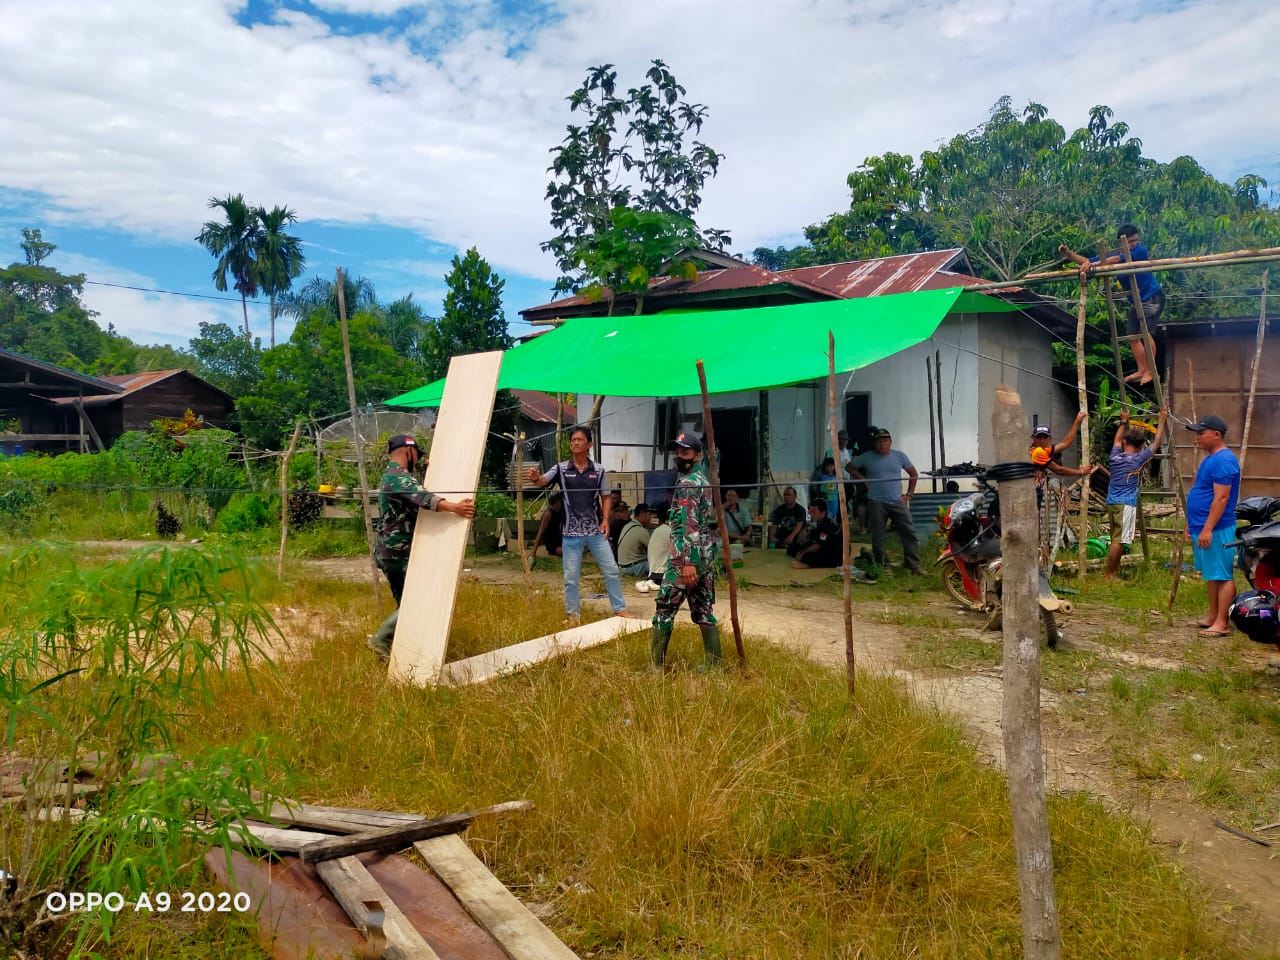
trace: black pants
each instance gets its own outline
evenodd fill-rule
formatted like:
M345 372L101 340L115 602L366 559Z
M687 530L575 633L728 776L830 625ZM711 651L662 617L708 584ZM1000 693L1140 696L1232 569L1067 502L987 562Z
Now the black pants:
M402 568L397 565L390 565L384 566L379 563L379 567L387 578L389 586L398 607L400 605L407 573L407 568Z

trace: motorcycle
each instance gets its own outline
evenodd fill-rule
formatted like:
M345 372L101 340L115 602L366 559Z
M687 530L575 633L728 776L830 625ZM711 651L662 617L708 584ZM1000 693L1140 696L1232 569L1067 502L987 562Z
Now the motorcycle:
M1280 497L1254 496L1240 501L1236 508L1237 521L1244 521L1247 525L1237 530L1238 538L1235 542L1237 553L1237 565L1253 588L1280 594L1280 518Z
M1238 529L1238 538L1233 544L1237 550L1237 564L1253 589L1234 596L1227 615L1233 625L1252 641L1280 647L1280 610L1277 606L1277 597L1280 593L1280 518L1280 497L1254 496L1240 501L1236 508L1237 521L1243 521L1246 525Z
M983 474L978 474L979 490L954 502L940 521L948 544L938 561L942 568L942 584L947 593L967 609L989 614L986 629L998 629L1001 623L1002 554L1000 540L999 496ZM1055 648L1060 638L1057 615L1071 613L1071 604L1056 597L1042 570L1039 574L1039 608L1048 648Z

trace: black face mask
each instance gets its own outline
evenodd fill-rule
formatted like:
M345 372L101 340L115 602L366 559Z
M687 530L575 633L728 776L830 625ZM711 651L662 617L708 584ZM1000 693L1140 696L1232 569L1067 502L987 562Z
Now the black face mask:
M677 470L682 474L688 474L694 467L697 461L677 458L676 463Z

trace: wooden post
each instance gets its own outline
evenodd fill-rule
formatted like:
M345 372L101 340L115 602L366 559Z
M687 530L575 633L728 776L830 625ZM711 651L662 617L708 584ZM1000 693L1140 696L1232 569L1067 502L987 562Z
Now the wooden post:
M597 394L594 398L592 408L585 424L591 429L594 440L594 455L598 462L602 457L602 445L599 428L599 424L602 405L605 395Z
M699 377L704 417L705 435L704 456L707 460L712 486L713 499L722 546L729 591L731 620L739 666L745 668L746 663L740 623L738 618L736 576L732 564L731 547L723 511L713 425L705 371L702 360L697 360L696 366Z
M374 556L374 538L368 479L366 470L364 445L359 429L357 407L345 304L343 270L337 267L336 276L336 286L348 395L352 421L352 430L356 448L361 503L370 562L371 584L375 607L379 608L378 570Z
M523 453L525 435L523 431L517 431L512 457L514 482L516 487L517 527L517 537L526 590L526 595L531 606L533 602L534 594L530 560L524 548L524 508L523 487L525 483Z
M845 637L847 684L850 699L855 696L855 660L851 606L850 546L850 523L847 500L844 494L845 486L842 482L837 486L841 520L842 544L843 610ZM834 334L829 329L829 373L828 378L829 430L832 449L839 457L836 394L835 355Z
M1046 802L1045 774L1040 722L1040 621L1034 483L1030 478L1002 481L998 484L1002 520L1003 694L1002 727L1007 779L1012 817L1023 934L1023 957L1027 960L1058 960L1061 954L1061 940L1055 896L1052 857ZM992 422L998 463L1023 462L1028 425L1018 393L1003 384L997 388Z
M1079 410L1086 415L1081 423L1080 443L1082 465L1089 462L1090 446L1086 374L1085 335L1087 316L1087 279L1081 275L1078 308L1076 343L1078 390L1078 400ZM1090 502L1090 474L1086 473L1082 478L1078 544L1078 578L1083 581L1087 568L1088 513Z
M1239 459L1239 466L1242 482L1244 476L1247 451L1259 369L1261 360L1266 328L1266 310L1268 271L1264 270L1262 275L1261 306L1256 338L1256 344L1249 390L1247 400Z
M934 395L931 359L926 355L927 397L927 405L929 412L930 438L930 461L931 465L930 472L932 476L932 492L938 493L938 485L936 447L936 431L934 409Z
M298 444L303 423L300 419L296 424L288 447L283 457L280 469L281 521L281 534L277 573L278 579L283 578L283 569L288 526L288 504L287 471L289 462Z
M939 469L945 470L946 466L945 443L945 438L943 418L942 385L940 350L935 350L934 367L936 384L937 418L939 461Z

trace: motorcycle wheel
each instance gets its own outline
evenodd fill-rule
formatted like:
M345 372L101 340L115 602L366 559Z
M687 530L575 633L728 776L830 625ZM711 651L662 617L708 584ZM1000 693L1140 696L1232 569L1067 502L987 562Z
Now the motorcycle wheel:
M1061 637L1055 614L1050 611L1041 609L1041 621L1044 629L1046 644L1049 649L1055 649Z
M965 589L963 576L960 570L953 561L949 561L944 564L942 571L942 584L946 592L955 600L967 609L979 612L985 611L985 604L969 596Z

